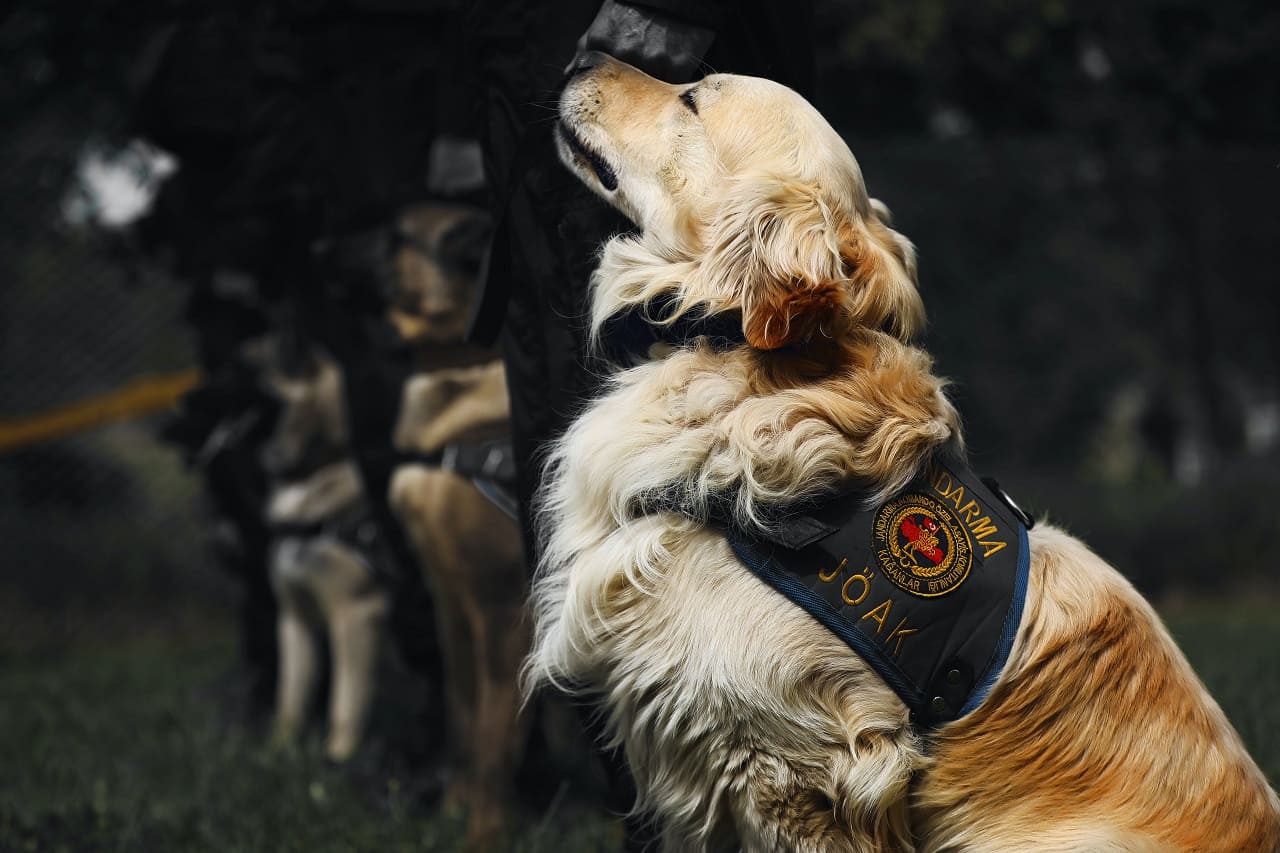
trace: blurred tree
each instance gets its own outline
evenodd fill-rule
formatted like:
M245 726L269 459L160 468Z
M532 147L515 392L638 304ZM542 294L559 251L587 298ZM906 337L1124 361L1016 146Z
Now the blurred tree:
M0 193L5 201L0 202L0 238L11 248L35 230L57 222L58 204L74 172L76 161L87 140L122 142L129 128L132 79L141 49L163 21L172 4L159 0L122 4L101 0L21 0L7 5L0 27L0 117L6 132L0 136Z
M987 133L1089 130L1101 123L1118 133L1133 132L1148 140L1213 139L1280 140L1280 8L1264 0L1206 3L1193 0L1134 0L1125 4L1058 0L981 0L960 4L942 0L819 2L819 34L834 33L836 37L818 41L829 105L851 127L871 133L929 131L939 108L960 109L977 130Z
M1272 199L1280 186L1274 146L1280 139L1280 6L1255 0L1208 4L1189 0L1136 0L1130 3L988 0L971 2L866 0L819 4L819 33L837 34L819 42L823 86L820 107L854 137L856 150L903 162L888 183L906 231L921 244L923 281L932 315L946 319L936 342L944 370L964 377L974 437L1022 458L1053 458L1074 467L1109 395L1131 382L1186 401L1177 405L1218 454L1231 454L1241 445L1241 395L1280 398L1280 340L1262 319L1280 310L1267 244L1280 227ZM937 159L931 181L921 163Z

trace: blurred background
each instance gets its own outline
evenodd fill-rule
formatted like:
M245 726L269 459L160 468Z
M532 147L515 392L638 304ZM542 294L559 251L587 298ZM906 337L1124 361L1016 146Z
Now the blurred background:
M201 401L175 402L225 362L223 350L281 321L281 305L303 292L341 316L363 311L358 237L422 191L431 141L450 132L450 108L462 98L450 73L451 19L465 5L397 0L295 0L205 10L183 1L17 0L0 13L0 756L0 849L454 849L459 825L437 812L428 629L415 631L424 591L404 590L398 619L409 628L364 750L353 766L334 768L311 741L286 752L265 748L263 673L244 666L244 646L271 640L244 618L258 590L225 554L225 487L211 481L207 444L223 415L193 416ZM976 468L996 474L1019 502L1080 535L1152 598L1274 782L1280 777L1280 622L1276 543L1280 538L1280 206L1280 6L1258 0L823 2L815 10L816 104L851 143L873 193L893 209L896 227L916 242L930 327L926 342L963 413ZM579 805L542 801L512 843L518 849L583 848L615 849L617 827L584 793Z

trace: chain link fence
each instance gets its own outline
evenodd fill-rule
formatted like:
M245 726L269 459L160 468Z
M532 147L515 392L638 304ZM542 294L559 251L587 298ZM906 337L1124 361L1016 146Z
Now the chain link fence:
M194 358L188 331L182 321L184 289L158 275L135 268L113 240L86 230L63 227L29 231L21 244L8 243L2 262L8 280L0 291L0 435L8 438L0 452L0 542L4 543L3 571L0 575L0 609L12 616L5 631L70 630L76 622L146 613L159 619L179 594L189 602L224 594L209 561L201 522L199 480L158 436L167 399L188 382Z
M1270 187L1253 179L1268 161L1266 151L1239 148L1135 163L1101 161L1064 143L1010 141L987 147L944 141L889 145L855 141L875 193L893 202L902 228L920 245L922 281L933 322L931 346L944 373L955 376L972 448L1036 509L1048 509L1084 534L1154 594L1171 584L1194 583L1197 562L1216 562L1224 541L1213 532L1232 528L1229 574L1251 582L1249 552L1266 547L1275 525L1252 511L1274 486L1276 341L1268 330L1274 294L1257 275L1275 219L1261 202ZM226 595L206 545L198 479L156 435L163 415L151 414L0 450L0 535L7 546L0 595L4 611L42 620L52 613L101 612L108 596L161 613L176 596L195 603ZM0 419L7 423L110 396L139 382L170 383L196 362L190 330L182 320L187 289L137 262L116 237L64 224L5 241L6 286L0 290ZM1168 558L1152 563L1144 530L1179 544ZM1173 207L1174 196L1195 203L1195 216Z

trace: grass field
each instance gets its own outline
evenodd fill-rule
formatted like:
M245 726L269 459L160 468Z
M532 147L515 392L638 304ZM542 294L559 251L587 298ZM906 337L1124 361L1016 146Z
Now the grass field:
M434 812L431 783L388 755L365 756L354 768L337 769L325 764L314 740L287 752L266 747L260 732L237 722L227 696L236 653L229 630L212 623L194 629L161 631L120 638L80 636L73 640L0 652L0 850L61 851L346 851L457 850L461 831L458 821ZM1280 616L1260 605L1177 610L1167 620L1200 674L1227 712L1274 783L1280 776ZM518 851L617 850L620 835L615 821L568 796L542 814L530 814L506 847Z

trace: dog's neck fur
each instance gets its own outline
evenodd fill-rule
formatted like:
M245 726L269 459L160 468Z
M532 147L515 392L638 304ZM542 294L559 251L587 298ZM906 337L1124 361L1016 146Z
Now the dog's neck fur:
M609 319L620 312L635 309L663 298L671 298L672 311L667 319L672 320L690 310L701 308L709 313L729 307L727 299L689 285L698 280L698 264L679 249L656 247L644 236L617 236L606 243L601 252L600 263L592 275L592 293L590 325L591 345L598 350L602 330Z
M945 383L932 374L929 356L885 333L862 328L837 340L817 339L800 348L761 352L744 345L725 350L695 340L676 348L655 347L649 362L614 375L611 391L595 403L560 445L592 444L597 412L612 410L611 399L626 400L625 411L649 414L654 419L625 432L643 438L645 447L622 446L613 430L600 437L606 444L592 448L593 459L617 458L616 476L594 483L592 505L607 507L618 524L635 515L657 495L676 500L696 518L706 519L711 503L728 504L736 522L748 527L768 526L767 508L856 486L874 500L906 485L934 450L951 441L960 446L960 419L944 393ZM712 313L736 308L724 296L693 285L699 274L694 260L665 258L639 238L616 238L606 245L594 282L592 341L598 348L602 326L615 312L639 309L657 299L675 297L673 317L694 309Z

